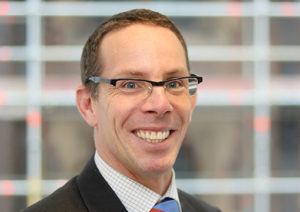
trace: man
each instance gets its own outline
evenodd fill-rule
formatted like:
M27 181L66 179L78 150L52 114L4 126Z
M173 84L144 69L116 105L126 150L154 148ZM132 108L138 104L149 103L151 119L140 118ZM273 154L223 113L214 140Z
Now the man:
M113 212L124 211L135 212L164 211L166 206L173 207L168 211L201 212L213 212L218 210L176 188L173 166L187 129L196 101L197 84L201 82L202 78L190 74L186 44L182 36L173 23L166 17L153 11L140 9L129 11L115 15L100 25L90 37L84 47L81 60L82 84L77 90L76 96L78 109L86 122L94 128L94 135L96 152L83 171L62 187L46 198L24 211L98 211Z

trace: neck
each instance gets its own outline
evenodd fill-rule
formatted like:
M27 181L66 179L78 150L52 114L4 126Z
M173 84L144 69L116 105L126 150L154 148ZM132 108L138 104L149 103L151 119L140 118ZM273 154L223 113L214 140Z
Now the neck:
M164 195L167 190L168 189L172 179L172 170L169 170L165 172L161 173L136 172L131 171L130 169L126 167L121 165L120 163L116 163L112 162L114 159L108 155L98 150L97 149L98 154L104 162L108 164L109 166L118 172L135 181L141 184L155 192L160 195Z
M165 194L170 185L172 178L172 172L171 170L166 173L157 175L154 175L154 174L150 176L148 175L137 176L137 175L126 176L139 183L143 185L157 193L161 195L161 196Z

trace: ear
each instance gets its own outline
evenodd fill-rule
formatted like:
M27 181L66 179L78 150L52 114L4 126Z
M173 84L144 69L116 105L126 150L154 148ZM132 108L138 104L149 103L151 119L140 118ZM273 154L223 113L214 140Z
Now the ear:
M78 109L82 116L85 120L90 126L95 127L97 123L97 121L95 111L94 111L92 102L93 100L88 90L85 86L81 85L76 91L76 101Z
M192 98L191 101L192 105L191 106L191 110L189 118L189 124L191 122L192 118L192 114L196 105L197 99L197 92L195 95L190 98Z

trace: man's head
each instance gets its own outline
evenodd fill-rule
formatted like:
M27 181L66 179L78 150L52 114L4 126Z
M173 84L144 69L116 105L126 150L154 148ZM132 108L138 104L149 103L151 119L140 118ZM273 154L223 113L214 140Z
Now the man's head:
M185 41L183 37L180 32L171 20L165 16L159 13L150 10L142 9L135 9L118 14L111 17L100 25L93 33L89 38L86 43L83 50L81 60L81 79L83 85L87 86L93 97L97 96L97 84L89 83L89 77L94 76L100 75L103 69L103 65L101 62L101 55L99 55L99 51L101 48L101 43L106 34L110 32L119 30L133 24L143 24L155 26L159 26L171 30L176 36L182 45L184 49L186 58L187 68L189 71L189 66L187 48Z
M77 105L83 117L94 129L95 145L98 153L109 165L123 174L147 186L160 194L170 179L172 169L187 129L196 100L196 96L190 96L187 88L180 92L169 92L169 90L183 85L179 80L172 84L168 84L169 87L161 86L153 86L152 91L147 93L125 92L112 84L99 83L98 93L92 95L86 85L81 86L77 91ZM100 70L89 74L107 79L131 78L140 80L159 81L157 82L183 77L189 77L189 73L185 46L175 33L167 27L152 24L137 22L111 31L105 34L96 50L98 56L94 59L94 63L101 64ZM131 89L140 88L128 79L122 88ZM141 10L142 14L153 14L160 17L157 13ZM123 17L126 13L114 17ZM138 12L131 11L127 14Z

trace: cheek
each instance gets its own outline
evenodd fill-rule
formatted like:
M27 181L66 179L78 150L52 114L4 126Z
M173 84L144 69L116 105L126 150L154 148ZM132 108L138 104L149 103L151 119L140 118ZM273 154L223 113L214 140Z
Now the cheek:
M117 97L112 99L108 105L107 103L107 108L106 113L111 115L110 120L114 126L115 129L120 133L123 128L126 127L126 123L130 120L134 120L134 115L137 108L138 107L134 100L131 100L127 98L123 98L115 96Z
M177 101L175 105L174 103L174 106L173 106L182 120L182 122L187 123L187 124L190 123L191 119L192 111L192 105L190 101L188 100L186 101Z

